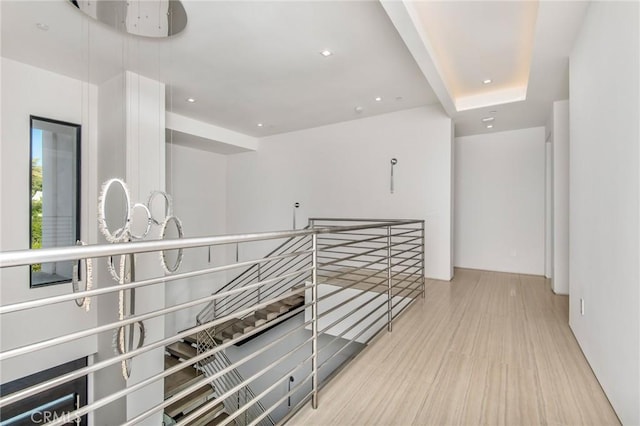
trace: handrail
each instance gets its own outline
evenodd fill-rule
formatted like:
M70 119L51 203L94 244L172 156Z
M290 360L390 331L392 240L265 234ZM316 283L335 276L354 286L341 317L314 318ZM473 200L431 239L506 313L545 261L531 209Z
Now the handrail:
M259 268L258 263L247 268L238 275L232 280L216 291L219 292L223 291L229 287L233 288L250 275L246 275L251 271L254 271ZM282 250L299 237L300 236L292 236L286 240L281 244L266 255L265 258L269 258L275 255L282 254L278 252ZM198 322L201 321L205 313L210 312L217 302L211 301L197 314L196 318ZM310 226L306 226L303 230L308 230Z
M190 310L217 301L228 301L214 319L200 321L181 332L153 337L114 356L107 355L101 361L14 393L0 396L0 406L12 405L45 389L53 389L75 378L83 377L130 359L133 370L142 373L138 379L69 412L66 417L52 420L51 426L65 423L140 391L178 371L199 362L206 376L163 399L161 393L142 403L133 398L131 411L141 413L126 419L126 425L134 425L219 379L226 382L216 387L218 402L224 402L230 415L223 423L271 425L289 417L285 410L297 410L305 400L317 407L319 390L334 373L337 361L348 362L383 329L391 330L392 321L405 311L420 294L425 295L424 220L329 219L300 230L233 235L5 252L0 254L0 268L63 260L70 260L266 240L284 240L264 258L207 267L166 275L158 268L159 276L117 285L101 282L97 289L73 293L70 287L56 295L28 301L20 300L0 306L0 320L4 314L47 306L55 313L75 308L73 303L58 305L86 295L95 298L115 292L156 285L161 292L165 283L236 269L247 268L213 295L178 301L168 299L168 304L135 312L111 322L100 319L96 324L81 324L58 336L54 329L45 335L7 345L0 351L0 360L23 361L26 354L85 338L153 319ZM138 369L139 357L183 340L195 333L199 335L198 353L178 366L150 374ZM197 408L187 409L177 418L180 424L186 424L213 407L217 401L208 401ZM281 385L295 370L296 384L282 398ZM235 346L259 335L262 340L260 345ZM325 236L328 241L340 235L338 243L318 244ZM248 362L246 376L240 374L241 366ZM371 236L384 240L372 247ZM230 327L231 333L216 331L221 327ZM206 361L212 355L217 355L211 362L220 362L217 366ZM292 398L286 407L283 402L287 397ZM302 362L295 353L305 354ZM103 308L109 299L101 299ZM233 352L223 353L232 346Z
M221 245L236 243L259 241L329 233L337 233L354 230L377 228L384 226L394 226L400 224L414 224L423 222L419 220L403 220L395 222L383 222L370 225L350 226L340 226L316 228L294 231L281 231L244 234L234 234L210 237L195 237L176 239L170 239L107 244L99 244L76 246L17 250L0 253L0 268L31 265L30 264L54 262L129 254Z
M222 364L222 369L217 365L218 371L229 368L233 364L222 350L215 354L200 361L201 366L207 375L212 375L218 372L216 371L211 372L212 368L212 364ZM229 370L229 373L219 377L218 380L214 379L214 383L220 387L224 387L223 391L229 389L225 386L220 386L224 378L228 379L230 375L234 380L230 380L231 388L246 381L237 369L234 368ZM204 329L204 334L207 338L205 343L200 340L201 333L198 333L198 353L205 353L213 348L218 347L218 345L208 329ZM256 407L251 406L249 410L253 409L254 419L267 410L260 401L257 401ZM244 386L245 392L254 400L255 394L249 386ZM268 425L275 425L276 422L267 414L266 419ZM229 411L233 411L231 406L227 403L227 399L223 402ZM215 391L220 394L220 388Z

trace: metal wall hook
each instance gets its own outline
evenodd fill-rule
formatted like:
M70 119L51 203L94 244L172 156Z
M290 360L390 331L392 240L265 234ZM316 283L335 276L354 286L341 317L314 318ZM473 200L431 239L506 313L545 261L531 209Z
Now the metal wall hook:
M293 227L292 229L296 230L296 208L297 210L300 206L300 204L299 202L295 202L294 204L293 213Z
M392 158L390 162L391 166L390 175L390 193L393 194L394 192L394 167L398 162L399 161L395 158Z

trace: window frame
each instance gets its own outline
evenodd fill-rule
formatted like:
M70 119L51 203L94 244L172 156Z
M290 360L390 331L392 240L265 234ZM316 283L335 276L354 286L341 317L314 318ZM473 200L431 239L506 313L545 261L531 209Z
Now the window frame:
M32 245L33 239L32 233L33 231L33 222L32 220L33 208L31 191L33 186L33 138L34 120L75 128L76 147L76 189L75 193L76 201L76 211L75 240L81 240L81 189L82 185L81 178L82 173L81 170L81 132L82 126L79 124L33 115L29 115L29 187L28 192L29 214L29 232L28 236L29 242L29 249L33 249ZM29 289L36 289L55 285L71 283L71 280L65 280L53 281L34 285L33 280L33 273L32 266L29 266ZM78 260L78 272L80 275L80 263Z

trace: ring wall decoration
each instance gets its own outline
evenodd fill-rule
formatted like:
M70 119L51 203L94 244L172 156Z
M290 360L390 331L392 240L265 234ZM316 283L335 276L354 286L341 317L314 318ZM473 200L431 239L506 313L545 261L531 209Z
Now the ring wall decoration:
M183 228L180 220L173 215L173 207L170 195L162 191L153 191L145 203L133 203L127 185L123 180L115 178L107 181L103 184L99 199L98 214L99 229L109 243L122 243L142 240L149 236L152 227L159 226L161 239L165 238L168 227L175 227L179 238L183 238ZM141 320L118 328L114 334L114 347L117 355L123 355L142 346L145 338L145 326ZM136 254L125 254L116 259L110 255L107 260L108 272L119 285L135 281ZM135 288L119 291L118 320L122 321L135 316ZM164 250L160 254L160 265L165 274L175 273L181 266L183 255L182 249L178 249L177 259L169 264ZM121 361L123 378L128 379L131 373L131 358ZM164 218L154 217L153 212L157 212L159 202L163 203Z

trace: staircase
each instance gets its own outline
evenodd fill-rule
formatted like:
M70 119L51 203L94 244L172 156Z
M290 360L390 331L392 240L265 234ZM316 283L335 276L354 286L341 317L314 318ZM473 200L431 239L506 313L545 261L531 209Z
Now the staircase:
M213 399L214 388L207 384L175 402L165 408L165 426L174 424L187 414ZM202 370L192 366L180 370L166 377L164 381L164 397L167 399L197 382L203 378ZM197 336L193 334L182 341L176 342L166 347L165 361L165 370L197 355L197 349L193 345L197 343ZM229 416L224 411L224 406L222 402L187 424L191 426L213 426L219 424Z
M305 301L304 295L296 294L273 303L263 308L244 318L233 318L209 330L209 333L213 338L217 344L225 343L233 339L235 339L303 305ZM236 345L241 345L260 334L268 330L268 327L260 333L254 335L249 338L236 343Z
M303 295L296 294L271 304L244 318L232 319L215 327L210 328L200 335L200 343L206 351L218 344L224 343L237 338L303 305L305 300ZM220 361L213 356L202 363L204 368L197 367L185 368L166 377L164 383L165 400L202 379L204 375L203 370L212 375L220 366ZM196 390L187 396L166 407L165 415L169 417L165 422L166 426L178 421L187 414L205 404L214 398L214 387L207 385ZM165 362L165 370L198 355L198 334L194 333L181 341L175 342L166 347ZM190 426L216 426L229 417L224 403L221 401L210 410L188 424ZM223 376L223 380L214 381L222 393L233 382ZM260 334L258 333L235 344L240 345ZM213 343L206 335L213 338Z

